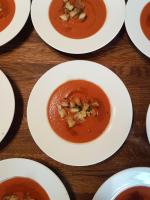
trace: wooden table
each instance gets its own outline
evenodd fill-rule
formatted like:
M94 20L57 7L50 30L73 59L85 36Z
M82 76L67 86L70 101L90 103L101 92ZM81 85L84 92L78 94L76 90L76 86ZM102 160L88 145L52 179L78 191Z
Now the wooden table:
M65 185L70 195L71 200L91 200L93 196L99 187L105 180L118 171L131 167L142 166L150 166L150 146L146 134L145 121L147 108L150 101L150 61L135 48L128 37L124 26L118 36L108 45L101 50L87 55L81 55L77 56L64 54L57 51L48 46L42 41L34 30L30 18L26 25L19 35L11 42L0 49L0 68L4 71L11 81L16 97L16 109L15 118L7 136L0 146L0 159L3 159L15 157L22 157L32 159L40 162L47 166L51 169L58 175ZM132 99L134 111L134 118L132 128L126 142L118 152L110 158L103 162L93 166L85 167L73 167L64 165L53 160L45 155L37 146L34 142L30 134L27 124L27 119L26 115L27 103L32 88L41 75L49 69L59 63L74 59L84 59L98 62L106 66L116 73L124 82L128 89Z

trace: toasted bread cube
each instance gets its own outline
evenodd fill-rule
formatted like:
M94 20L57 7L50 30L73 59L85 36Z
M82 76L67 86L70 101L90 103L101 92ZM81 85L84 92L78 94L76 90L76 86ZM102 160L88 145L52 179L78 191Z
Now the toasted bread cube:
M76 123L73 119L72 117L68 117L67 119L67 123L69 128L73 128L76 124Z
M61 105L58 105L58 112L61 118L64 118L67 114L65 110L66 109L63 109Z
M67 14L63 14L58 17L63 21L68 21L69 19L69 15Z
M77 113L76 113L74 117L75 119L79 121L83 121L86 117L87 115L85 111L81 111Z
M69 1L65 4L65 8L70 11L71 11L75 8L74 7Z
M81 110L77 107L73 108L71 108L70 111L72 113L76 113L80 111Z
M70 18L72 18L76 16L80 13L80 10L76 8L74 8L70 13Z
M87 16L85 12L82 12L79 16L79 20L82 21L84 21L85 20Z
M61 104L62 107L69 107L69 103L67 101L63 101Z
M62 108L62 106L61 105L57 105L58 110L61 110Z
M90 117L91 116L91 112L89 111L85 113L88 115L86 116Z
M66 115L66 111L63 109L62 109L58 111L61 118L64 118Z
M90 106L88 105L90 104L84 103L83 106L83 110L86 111L88 110Z
M76 106L74 101L70 101L70 108L74 108Z

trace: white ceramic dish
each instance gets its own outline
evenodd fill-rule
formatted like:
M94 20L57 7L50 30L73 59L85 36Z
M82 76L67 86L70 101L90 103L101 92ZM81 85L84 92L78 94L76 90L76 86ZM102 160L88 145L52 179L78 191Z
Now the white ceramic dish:
M50 169L39 163L31 160L19 158L12 158L14 159L9 159L0 161L0 182L15 177L23 177L30 178L34 180L42 186L45 190L51 199L64 200L70 200L69 196L66 189L63 184L60 180Z
M124 170L116 174L111 177L106 181L104 183L98 190L93 199L94 200L113 200L123 191L131 187L140 186L146 186L150 187L150 168L144 167L139 167L135 168L132 168Z
M126 8L126 16L125 23L128 34L130 38L136 47L144 54L149 57L150 57L150 42L143 32L140 23L140 19L141 13L146 4L150 2L149 0L143 0L139 1L135 0L128 0L128 2Z
M10 24L1 32L0 33L0 46L4 45L5 44L14 38L21 30L25 24L25 22L26 22L30 12L31 1L29 0L14 0L15 2L16 9L15 14Z
M147 112L146 122L146 126L147 134L149 142L150 144L150 104Z
M6 135L9 129L13 119L15 110L15 100L13 90L10 83L7 78L1 70L0 71L0 109L1 113L0 118L0 143Z
M92 62L78 60L80 61L72 61L60 64L46 72L38 81L35 85L33 89L29 98L27 109L27 115L28 125L33 138L38 146L49 156L58 161L65 164L77 166L82 166L91 165L102 161L106 159L115 153L119 149L126 139L130 130L132 122L132 116L133 114L131 100L128 92L125 86L121 80L111 71L105 67L99 64ZM60 138L51 128L47 118L47 109L48 101L51 95L56 88L63 83L69 80L74 80L76 79L81 79L90 81L100 86L104 90L108 97L110 101L112 111L111 112L111 120L109 125L102 135L95 140L84 144L79 144L68 142Z
M123 0L114 0L116 1L108 0L104 0L105 3L107 8L107 16L106 21L103 27L97 33L90 37L83 39L73 39L65 37L56 31L50 22L48 14L49 10L50 4L52 0L39 0L33 0L31 10L31 16L33 24L37 32L42 39L48 44L54 48L63 52L74 54L82 54L91 52L97 50L101 48L107 44L112 40L113 40L120 30L124 22L125 16L125 1Z

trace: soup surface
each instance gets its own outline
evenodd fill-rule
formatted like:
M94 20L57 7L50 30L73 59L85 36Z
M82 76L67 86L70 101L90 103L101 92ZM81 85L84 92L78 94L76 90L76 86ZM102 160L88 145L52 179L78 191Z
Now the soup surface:
M150 1L144 8L141 14L140 23L141 21L141 26L142 30L146 37L150 40Z
M15 12L15 4L14 0L0 0L0 32L4 30L11 22L14 16Z
M101 88L93 83L88 81L82 80L73 80L65 83L61 85L54 91L49 100L48 105L48 119L51 126L55 133L59 135L62 138L66 140L71 142L78 143L88 142L96 138L101 135L107 126L110 120L110 115L111 115L109 99Z
M103 0L56 0L52 0L49 11L49 15L50 21L55 29L60 33L65 36L71 38L78 39L85 38L91 36L101 29L105 22L107 13L105 4Z
M0 200L50 200L46 192L38 183L33 180L29 178L16 177L5 181L1 183L0 184Z
M115 200L150 200L150 187L139 186L137 187L130 188L121 193Z

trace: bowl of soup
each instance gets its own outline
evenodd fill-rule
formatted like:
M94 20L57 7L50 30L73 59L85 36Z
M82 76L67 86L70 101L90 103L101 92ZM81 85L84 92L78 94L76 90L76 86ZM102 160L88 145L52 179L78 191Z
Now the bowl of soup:
M92 36L93 35L102 28L106 20L107 15L107 11L105 2L102 0L93 0L95 1L87 0L52 0L49 10L49 14L50 22L57 31L61 34L67 37L76 39L80 39Z
M21 30L24 26L26 22L30 12L30 8L31 2L30 0L0 0L0 46L1 46L5 44L14 38Z
M102 184L96 193L93 199L94 200L149 200L150 198L150 168L146 167L134 167L136 168L132 168L126 169L117 173L112 176Z
M49 156L62 163L77 166L82 166L94 164L103 160L109 157L117 151L127 138L132 122L132 105L130 96L125 86L118 76L110 70L99 64L92 62L79 60L77 61L71 61L60 64L49 70L44 74L42 75L33 88L30 95L27 108L27 118L30 131L33 138L39 147ZM119 93L123 94L118 98Z
M109 0L48 0L42 1L44 0L33 0L31 10L31 16L33 24L37 32L42 39L48 44L54 48L63 52L74 54L79 54L88 53L96 50L104 46L114 39L120 30L124 22L125 14L125 0L116 0L116 2Z

